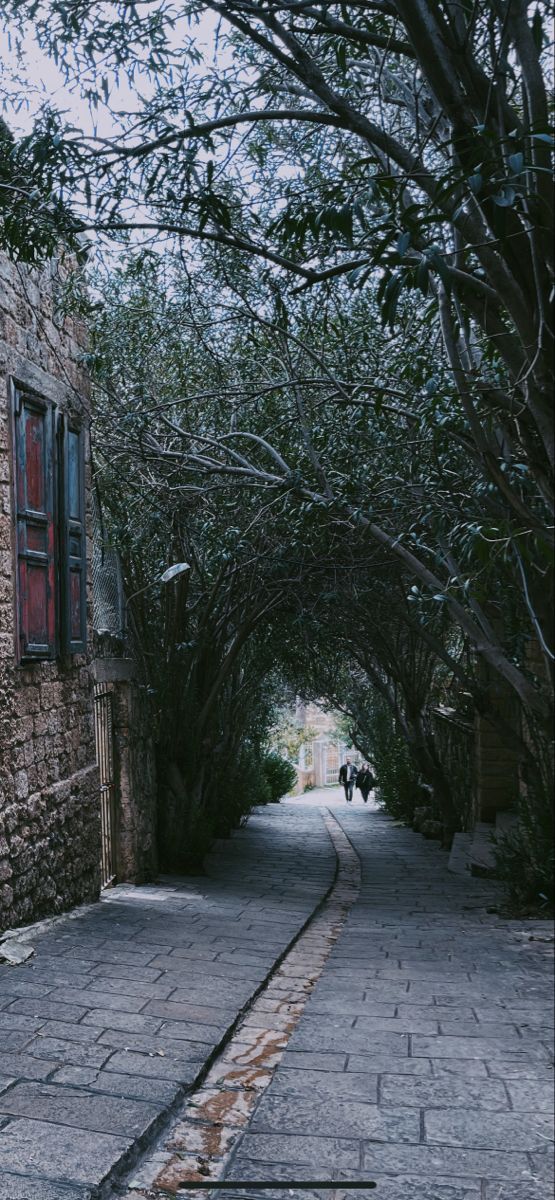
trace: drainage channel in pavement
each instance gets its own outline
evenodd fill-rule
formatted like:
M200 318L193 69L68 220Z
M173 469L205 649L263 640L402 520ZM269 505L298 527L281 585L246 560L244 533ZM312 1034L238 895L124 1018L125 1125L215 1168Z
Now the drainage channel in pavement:
M127 1200L161 1200L170 1196L193 1200L210 1195L207 1191L187 1190L186 1184L221 1180L237 1143L274 1075L313 988L340 933L348 913L360 892L360 863L357 855L341 827L328 809L322 809L322 815L337 855L337 875L330 893L272 973L196 1091L189 1095L179 1115L154 1152L150 1152L119 1194Z

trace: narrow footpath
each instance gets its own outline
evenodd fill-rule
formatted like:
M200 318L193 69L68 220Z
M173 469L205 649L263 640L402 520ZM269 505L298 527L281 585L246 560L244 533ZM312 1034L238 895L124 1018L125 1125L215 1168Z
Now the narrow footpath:
M547 1200L551 1198L552 1080L549 1045L552 1034L552 928L545 922L509 921L496 913L496 885L449 874L443 851L369 807L345 805L329 794L261 810L209 859L207 877L148 888L116 888L84 913L61 919L34 939L35 956L22 967L0 967L0 1200L154 1200L208 1195L193 1183L219 1181L215 1196L281 1199L372 1197L382 1200ZM291 1180L336 1181L336 1190L288 1188ZM275 1180L277 1190L247 1191L240 1181ZM341 1182L368 1182L368 1189L349 1193Z

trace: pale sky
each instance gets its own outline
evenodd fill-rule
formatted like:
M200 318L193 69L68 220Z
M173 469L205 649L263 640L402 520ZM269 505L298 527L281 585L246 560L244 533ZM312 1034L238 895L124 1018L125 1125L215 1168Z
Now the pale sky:
M77 86L70 86L54 62L38 47L31 25L22 41L23 58L20 62L14 49L15 37L10 35L9 27L0 26L0 110L11 130L16 134L30 132L34 116L43 102L48 101L56 108L67 113L70 120L85 132L108 136L114 131L114 117L101 101L94 110L81 96ZM213 13L204 13L195 32L195 40L207 60L214 57L217 19ZM128 112L136 112L139 106L136 96L123 74L118 84L114 82L110 107ZM17 80L24 83L25 101L17 110L8 98L18 89ZM230 62L230 56L220 44L218 48L218 60ZM142 77L139 90L144 97L148 92L148 81Z

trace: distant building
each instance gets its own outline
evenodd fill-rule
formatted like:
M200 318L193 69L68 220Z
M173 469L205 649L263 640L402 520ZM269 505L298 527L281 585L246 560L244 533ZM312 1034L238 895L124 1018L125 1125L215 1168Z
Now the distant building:
M361 758L360 754L346 742L337 729L337 716L332 712L326 711L316 703L298 700L295 713L296 719L300 726L306 730L313 731L315 736L304 742L300 749L297 767L298 782L296 791L301 792L310 787L324 787L338 784L339 769L348 754L354 762L359 762Z

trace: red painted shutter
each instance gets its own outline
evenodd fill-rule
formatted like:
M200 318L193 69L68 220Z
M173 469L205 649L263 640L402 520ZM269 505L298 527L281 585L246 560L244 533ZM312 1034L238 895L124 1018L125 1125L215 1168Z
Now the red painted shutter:
M62 427L63 457L63 496L62 539L64 551L62 586L64 617L63 629L64 637L64 648L71 653L83 652L86 646L86 538L85 515L84 442L84 431L74 426L65 418Z
M20 658L25 659L54 657L56 650L56 607L54 503L53 412L47 401L17 388L15 394L15 476L16 498L18 632Z

